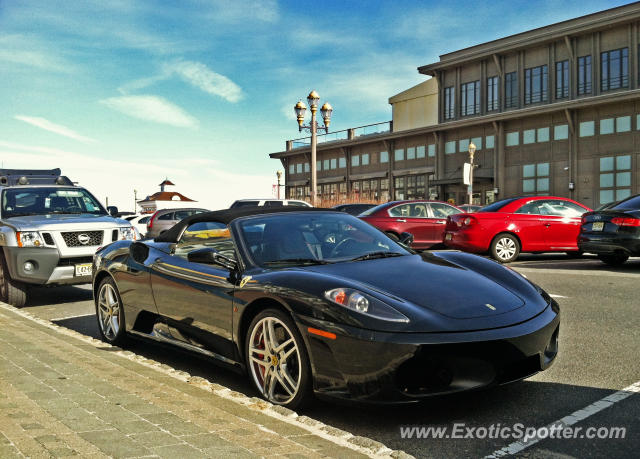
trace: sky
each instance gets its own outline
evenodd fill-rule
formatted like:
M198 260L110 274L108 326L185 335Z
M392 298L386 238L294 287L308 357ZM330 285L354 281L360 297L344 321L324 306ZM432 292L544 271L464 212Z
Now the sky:
M314 88L333 108L331 131L391 120L388 98L426 80L416 68L437 61L442 54L571 18L630 3L604 0L410 1L327 0L323 2L275 0L0 0L0 167L40 169L57 168L101 199L126 211L134 210L134 189L140 199L159 190L158 184L168 177L176 186L167 189L181 192L208 209L226 208L237 198L271 197L281 163L267 154L284 150L286 140L306 136L298 133L293 106Z

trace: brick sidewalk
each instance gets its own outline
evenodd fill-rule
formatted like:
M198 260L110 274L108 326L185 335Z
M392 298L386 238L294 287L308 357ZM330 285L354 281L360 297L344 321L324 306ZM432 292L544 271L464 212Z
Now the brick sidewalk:
M399 457L405 454L392 451L378 443L325 426L314 431L320 423L281 409L282 416L266 414L261 406L273 411L271 404L244 397L243 404L233 400L233 393L226 397L205 389L209 383L198 378L176 378L169 369L111 346L29 318L3 304L0 314L0 457L61 457L77 455L85 457L224 457L243 458L268 456L297 458L336 457ZM228 394L225 388L220 394Z

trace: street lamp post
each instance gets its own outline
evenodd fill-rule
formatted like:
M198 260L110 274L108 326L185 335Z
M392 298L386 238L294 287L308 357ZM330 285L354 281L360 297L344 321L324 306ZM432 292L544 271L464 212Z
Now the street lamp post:
M471 141L468 148L470 163L469 177L468 196L468 204L473 204L472 199L473 201L473 181L474 159L474 154L476 150L476 145Z
M281 198L280 191L281 185L281 181L282 171L278 170L276 173L277 177L277 199L279 199Z
M137 213L136 206L137 208L137 191L138 190L134 189L134 210L133 208L134 213Z
M309 125L304 126L304 118L306 110L305 104L300 100L294 107L299 127L300 133L304 129L308 130L311 134L311 160L310 169L311 177L310 181L311 189L311 199L313 207L317 205L317 178L316 161L317 139L317 131L322 130L328 132L333 109L329 103L325 103L320 110L323 118L324 126L318 126L316 119L316 115L320 98L317 92L313 89L307 98L311 111L311 120Z

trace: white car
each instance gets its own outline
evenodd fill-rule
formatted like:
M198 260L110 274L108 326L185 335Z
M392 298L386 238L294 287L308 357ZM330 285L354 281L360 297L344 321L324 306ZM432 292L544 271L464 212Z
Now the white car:
M126 217L125 219L128 220L141 236L143 239L147 230L147 221L151 218L153 214L145 214L143 215L138 215Z

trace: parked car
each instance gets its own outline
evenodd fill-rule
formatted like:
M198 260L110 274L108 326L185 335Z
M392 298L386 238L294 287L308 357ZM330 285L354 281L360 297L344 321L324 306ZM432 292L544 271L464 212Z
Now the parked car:
M145 214L141 215L135 215L124 218L131 223L138 231L141 237L146 237L147 227L148 222L151 218L153 214Z
M376 206L376 204L366 203L351 203L347 204L342 204L331 207L338 211L346 212L348 214L357 216L363 212Z
M178 209L164 209L156 211L147 222L146 227L145 237L149 238L153 238L163 233L172 227L181 220L197 213L207 212L207 209L197 208L180 208Z
M61 175L60 169L44 170L16 170L0 169L0 301L19 307L25 305L28 299L28 285L45 285L49 286L90 283L92 273L92 257L98 247L123 239L131 240L136 237L130 222L112 217L94 196L87 189L74 185L69 178Z
M489 252L494 259L504 263L516 260L521 252L566 252L573 256L578 255L577 237L580 229L581 215L591 209L568 198L544 196L509 198L491 204L472 214L466 213L451 216L447 222L444 243L448 247L475 253Z
M412 248L419 249L425 249L442 244L444 229L449 215L463 213L460 209L447 203L435 201L392 201L372 208L359 215L361 219L383 231L397 240L402 232L412 233L414 237Z
M276 199L270 198L268 199L246 199L236 200L229 208L252 207L279 207L286 206L309 207L313 207L305 201L300 200L284 199Z
M640 195L635 195L602 210L590 212L583 215L578 240L578 247L583 251L597 254L603 262L613 266L623 264L631 256L640 256Z
M558 352L559 309L557 303L539 287L518 274L481 257L454 251L416 254L354 216L333 210L287 208L235 209L192 215L155 240L116 243L102 249L95 255L94 294L98 327L103 340L116 345L125 345L129 333L201 353L246 372L255 390L272 403L294 408L309 400L313 393L353 400L408 402L432 396L482 388L523 379L551 366Z
M465 204L464 204L456 206L461 210L466 213L472 213L476 212L482 208L483 207L479 205Z

